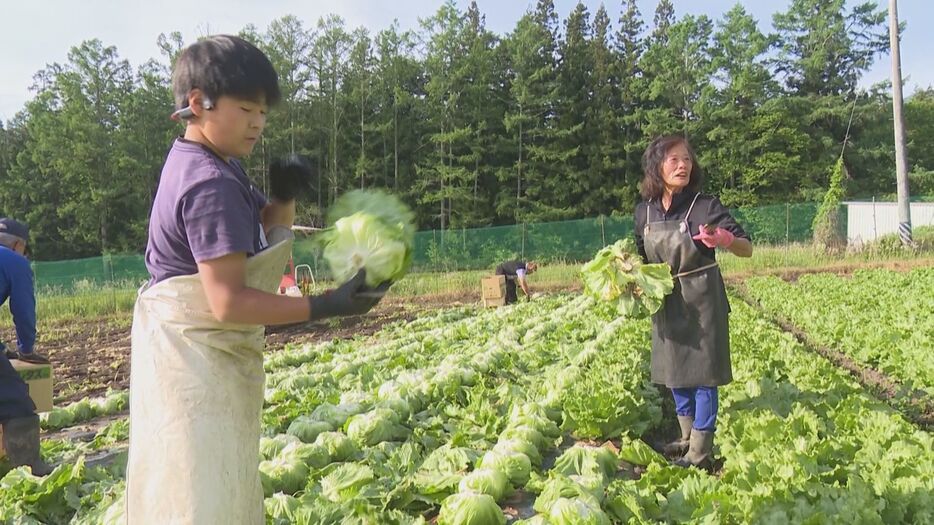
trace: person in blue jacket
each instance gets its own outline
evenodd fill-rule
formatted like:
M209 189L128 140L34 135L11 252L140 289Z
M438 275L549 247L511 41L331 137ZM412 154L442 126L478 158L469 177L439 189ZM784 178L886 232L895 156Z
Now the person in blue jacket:
M0 341L0 424L2 428L2 444L12 466L30 466L34 475L47 475L52 469L39 458L39 421L34 403L29 396L27 385L10 363L11 358L33 363L48 364L48 359L34 352L36 337L36 306L32 272L25 253L29 237L28 226L11 218L0 218L0 306L9 301L18 341L16 350L7 350Z

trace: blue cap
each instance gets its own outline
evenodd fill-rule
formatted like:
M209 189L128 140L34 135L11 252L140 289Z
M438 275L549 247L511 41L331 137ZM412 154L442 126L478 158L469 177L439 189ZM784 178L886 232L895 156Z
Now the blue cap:
M18 237L29 243L29 228L25 224L10 218L0 218L0 233L4 233Z

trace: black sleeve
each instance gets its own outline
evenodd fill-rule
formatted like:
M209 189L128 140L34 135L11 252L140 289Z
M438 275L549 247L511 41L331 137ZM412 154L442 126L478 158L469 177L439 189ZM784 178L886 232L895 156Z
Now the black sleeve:
M718 198L714 197L710 200L707 216L707 224L720 227L731 232L734 236L752 241L750 237L741 226L733 217L725 206L721 202Z
M646 222L646 202L642 202L637 204L634 211L634 229L633 233L637 249L644 262L648 263L648 260L644 245L644 239L643 234Z
M501 263L496 269L496 274L499 275L512 276L516 276L518 267L524 268L524 262L521 262L522 266L519 266L521 261L515 260L512 260Z

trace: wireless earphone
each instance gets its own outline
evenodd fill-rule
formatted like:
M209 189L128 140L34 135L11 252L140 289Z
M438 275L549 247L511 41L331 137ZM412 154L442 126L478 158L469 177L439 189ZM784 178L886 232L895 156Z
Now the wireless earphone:
M173 120L178 121L187 120L193 118L195 115L190 106L187 106L174 112L170 117ZM210 110L214 107L212 102L208 97L203 97L202 101L202 105L205 110Z

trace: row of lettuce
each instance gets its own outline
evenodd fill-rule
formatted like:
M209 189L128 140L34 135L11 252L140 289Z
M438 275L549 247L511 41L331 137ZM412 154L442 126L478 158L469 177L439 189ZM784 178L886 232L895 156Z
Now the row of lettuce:
M933 438L872 397L833 365L816 357L746 305L734 299L731 328L735 382L722 389L717 441L724 464L717 477L699 470L674 468L639 439L662 422L662 394L648 382L649 323L619 317L616 311L582 297L560 297L498 310L451 309L409 323L389 326L372 339L335 342L293 349L267 358L268 383L260 464L268 523L425 523L435 519L441 525L516 523L540 525L679 522L773 523L934 523L934 445ZM0 521L15 523L108 523L119 518L123 485L120 461L106 468L86 466L82 459L88 450L65 445L46 445L46 451L68 462L43 480L16 469L0 481ZM101 449L124 433L126 420L116 420L102 433L110 436L90 448ZM609 437L613 445L598 446Z
M375 393L375 403L351 384L335 385L342 395L337 406L322 405L303 419L295 419L286 430L316 444L336 434L328 428L340 427L361 454L316 471L310 468L303 491L299 483L283 488L267 475L266 492L270 494L270 521L284 523L326 523L339 520L371 518L383 524L398 519L398 510L418 521L436 513L438 523L505 523L506 515L500 506L506 499L520 497L534 480L541 480L546 460L552 461L562 448L565 436L598 437L589 430L609 426L624 429L628 418L649 428L660 414L657 390L647 385L638 364L644 358L637 346L618 345L620 337L634 328L625 322L614 321L607 311L598 312L590 298L551 301L490 314L485 313L410 341L404 336L397 343L377 347L369 362L395 359L394 351L406 355L431 346L437 364L411 372L397 368L390 379L368 378L370 391ZM324 364L319 359L302 364L281 376L275 370L271 398L293 399L307 390L296 391L294 370L312 373ZM625 348L634 355L628 360L619 359L612 377L585 373L614 348ZM340 420L328 421L320 407L338 410L348 403L361 403L363 412L351 416L342 425ZM588 396L587 411L564 417L566 396ZM631 403L599 404L594 401L611 396L624 383L629 385ZM401 422L392 417L390 403L397 407L430 407ZM555 502L555 513L576 502ZM305 434L313 424L321 431L317 436ZM289 388L288 396L279 394L284 382ZM620 461L607 449L614 465ZM320 391L320 382L308 390ZM586 421L586 429L573 423Z
M924 267L905 272L881 269L859 270L848 276L824 273L804 275L792 283L775 277L760 277L747 280L745 286L751 296L769 313L787 321L804 332L816 343L842 352L859 364L882 372L906 387L923 390L929 396L934 396L934 361L931 357L934 341L934 267Z

